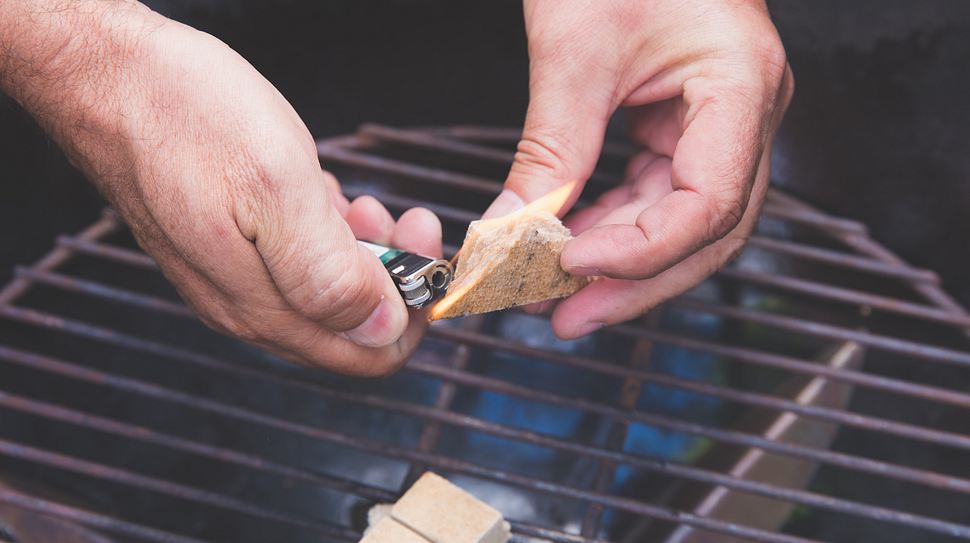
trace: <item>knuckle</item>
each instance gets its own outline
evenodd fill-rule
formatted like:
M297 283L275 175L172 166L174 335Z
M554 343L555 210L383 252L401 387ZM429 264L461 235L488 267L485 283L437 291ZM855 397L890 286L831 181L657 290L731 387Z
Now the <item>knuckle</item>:
M516 165L528 173L556 179L571 179L568 163L565 158L569 154L571 146L566 137L551 131L543 131L538 133L524 134L517 146L513 162L513 169Z
M777 34L773 32L761 38L757 44L756 56L769 80L777 85L781 83L787 70L788 62L786 51Z
M349 319L351 312L360 308L361 302L367 299L366 281L358 281L353 267L326 265L325 267L306 273L303 280L305 284L300 289L304 294L298 295L293 308L302 315L312 320L338 321L332 324L337 327L345 326L350 327L354 324Z
M707 199L708 235L708 240L716 240L724 237L737 227L740 223L746 207L744 202L739 196L731 194L722 196L712 196Z

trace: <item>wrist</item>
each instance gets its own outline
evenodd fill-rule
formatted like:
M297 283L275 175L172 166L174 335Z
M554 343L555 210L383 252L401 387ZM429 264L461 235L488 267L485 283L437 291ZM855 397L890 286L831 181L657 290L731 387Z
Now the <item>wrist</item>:
M138 75L148 50L147 42L155 31L168 20L137 2L124 0L105 2L75 2L66 0L8 1L0 0L0 68L0 88L16 100L64 149L72 160L90 174L98 174L95 156L125 132L122 125L127 114L139 100Z

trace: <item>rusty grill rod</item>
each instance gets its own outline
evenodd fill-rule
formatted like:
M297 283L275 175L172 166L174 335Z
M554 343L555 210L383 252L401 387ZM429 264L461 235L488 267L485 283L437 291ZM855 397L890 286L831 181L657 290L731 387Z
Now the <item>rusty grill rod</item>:
M215 493L184 485L139 474L126 470L41 449L0 438L0 455L21 459L55 468L134 487L148 490L175 498L192 501L283 524L308 530L346 541L356 542L359 538L359 534L349 529L321 521L304 519Z
M421 417L512 438L531 443L557 448L650 470L662 472L782 499L864 516L878 520L890 519L902 523L916 526L916 522L909 520L910 514L855 503L796 490L784 489L741 480L687 466L677 466L640 456L629 456L579 444L571 443L540 435L492 424L473 418L371 396L362 396L343 393L271 373L248 369L241 369L228 363L197 355L206 360L205 365L238 374L248 374L263 380L268 380L310 390L329 397L397 412L406 412ZM485 378L478 379L492 382L491 386L476 382L476 386L531 397L528 390ZM479 377L415 361L410 368L441 377L441 371L461 374L465 380ZM942 488L953 490L959 485L966 491L969 482L949 477L948 485ZM898 466L876 468L875 473L898 469L907 470L911 473L920 471ZM543 392L539 399L546 400L550 397L554 398L553 403L562 403L560 398ZM636 413L627 415L626 420L637 420ZM954 527L948 525L943 529L952 534ZM939 474L932 474L937 478L947 478ZM928 518L930 523L943 522Z
M768 201L778 205L775 210L781 218L790 213L792 222L801 221L818 227L831 233L839 233L843 235L865 236L869 230L864 224L854 220L835 217L800 202L770 187L767 194ZM458 140L462 142L496 142L511 146L518 142L522 132L516 129L497 127L484 127L464 126L462 127L427 127L410 130L417 132L427 132L438 136L443 140ZM613 141L605 141L602 150L602 154L622 158L628 158L642 149L634 145ZM353 139L336 138L322 142L334 141L342 145L353 144ZM510 160L506 159L502 161L511 164ZM416 140L412 145L420 145Z
M748 321L837 341L853 341L875 349L907 355L917 359L947 363L963 366L970 366L970 353L941 347L926 343L901 339L809 320L752 309L725 305L681 297L666 304L672 307L713 314L743 321ZM149 256L132 250L69 236L60 236L58 243L76 250L81 253L143 268L157 270L157 265Z
M842 267L917 283L928 283L936 285L940 285L940 278L935 272L903 265L887 263L868 257L860 256L781 239L767 237L762 235L755 234L750 236L747 242L748 246L756 247L770 251L824 263L837 267Z
M736 268L729 268L719 272L718 276L814 296L842 303L871 307L885 311L923 320L932 321L960 328L970 328L970 316L960 315L938 308L910 302L894 298L811 281L796 277L758 272Z
M784 543L808 543L812 540L774 533L652 505L621 497L600 493L527 477L450 458L351 436L322 428L296 423L236 406L230 405L138 380L109 374L50 357L0 346L0 359L98 385L105 386L215 414L315 439L326 441L375 454L428 464L445 470L459 472L543 493L600 503L613 508L661 520L689 525L702 529L744 537L756 541ZM967 535L970 538L970 527L965 527ZM78 459L66 458L70 462L79 462Z
M106 531L157 543L207 543L201 540L180 535L126 521L109 516L42 499L15 491L4 487L0 487L0 502L22 510L29 511L45 516L63 519Z
M823 230L826 234L854 251L890 265L896 265L909 266L906 262L874 240L865 235L859 235L829 230ZM967 311L951 296L936 285L928 284L916 284L912 287L921 296L936 306L958 315L968 315ZM806 211L822 214L821 211L778 190L769 189L769 193L777 201L787 206ZM970 330L965 335L970 336Z
M391 491L340 477L291 467L266 459L237 451L155 431L148 428L77 411L69 408L0 391L0 406L35 416L66 423L100 432L137 440L172 450L196 455L222 463L229 463L285 478L323 487L342 493L355 495L377 502L394 502L398 495Z
M427 149L487 160L501 164L510 165L514 161L515 152L452 139L442 138L432 133L409 130L404 130L376 124L364 124L357 131L357 140L365 140L369 138L380 141L402 143ZM612 176L599 171L594 171L588 180L594 184L615 185L617 180Z
M778 354L687 337L657 330L649 330L622 324L603 329L603 333L614 333L637 339L643 339L731 358L743 362L814 376L821 376L882 391L970 409L970 395L949 389L909 382L859 371L834 368L815 362ZM162 304L160 299L81 279L72 278L51 272L36 272L23 270L22 273L35 279L40 283L164 312L186 318L193 318L190 310L185 306L168 302ZM475 335L443 327L433 326L428 334L490 348L508 350L578 366L600 373L615 373L621 370L608 362L585 360L581 357L559 354L543 350L518 347L513 343L483 335ZM947 438L948 442L955 446L964 446L962 439ZM0 316L8 315L10 310L0 304ZM929 435L903 430L908 437ZM649 381L651 374L640 372L639 378Z
M360 136L342 136L317 142L318 157L336 162L404 176L419 180L458 186L469 176L440 169L417 166L397 160L391 160L365 152L367 148ZM510 166L515 153L461 141L450 140L418 131L397 129L369 124L369 130L362 134L366 138L377 138L434 150L487 159ZM865 235L868 228L856 221L832 217L819 212L776 205L769 202L763 207L762 214L790 221L852 234ZM597 172L590 179L596 182L615 186L620 180ZM495 188L487 193L496 194L501 190L501 182L475 177L479 181L489 183ZM386 137L390 130L396 134L392 139ZM466 152L475 148L471 156ZM479 185L480 189L484 192L484 185Z
M679 432L706 437L716 441L765 450L772 453L828 464L848 469L949 491L965 493L970 492L970 480L921 469L909 467L848 454L773 441L762 437L731 430L725 430L640 412L630 413L587 401L563 397L495 379L450 370L431 364L413 362L410 369L483 389L558 406L582 410L588 412Z
M474 332L434 326L429 330L429 334L464 345L470 345L544 359L615 377L634 378L644 381L689 390L732 401L790 411L859 428L952 447L970 450L970 437L962 435L823 407L802 405L782 398L743 391L641 371L634 371L616 366L607 361L548 351ZM167 312L176 316L195 319L187 307L173 303L159 304L160 299L50 272L25 271L24 275L40 283L151 309ZM831 368L814 363L783 357L779 363L809 364L807 371L815 372L820 368L849 375L846 379L874 377L864 373ZM688 347L708 351L712 348L735 348L700 340L685 340L701 344ZM632 331L619 328L618 332L639 335L641 328L631 327ZM10 316L19 320L26 319L14 310ZM0 305L0 317L10 312ZM654 330L653 335L665 338L669 336ZM742 353L768 354L745 349ZM35 325L44 322L34 319ZM606 332L618 330L610 327ZM681 340L683 336L671 336ZM673 340L662 340L667 343ZM948 392L944 389L933 389Z
M101 218L93 224L78 234L77 238L81 241L94 241L117 229L119 225L109 214L103 213ZM62 264L73 256L72 251L67 248L58 247L51 251L40 260L34 264L35 269L42 270L52 269ZM0 292L0 304L11 302L29 288L31 282L26 279L15 280L5 286Z
M970 353L923 343L828 324L785 315L776 314L749 308L723 305L683 297L667 303L671 308L706 313L748 322L756 323L835 341L853 341L877 350L902 354L918 359L966 367L970 367Z
M410 130L431 133L442 137L455 138L462 140L481 142L495 142L510 145L517 143L521 135L521 130L510 127L470 125L450 125L446 126L438 126L416 127ZM627 158L641 149L636 146L628 143L616 141L604 141L603 148L603 154L622 158Z
M635 376L627 376L623 381L619 389L618 408L634 411L643 388L643 380ZM629 423L622 420L612 420L605 441L604 448L612 452L622 452L629 433ZM649 368L655 345L650 341L638 340L635 344L629 357L628 366L635 371ZM608 491L615 481L619 463L600 459L594 487L599 492ZM589 504L583 519L580 532L583 536L592 537L598 532L604 509L600 504ZM655 327L660 324L661 310L657 310L638 320L644 326Z
M71 424L91 430L137 440L167 448L208 458L219 462L230 463L323 487L333 491L355 495L376 502L395 502L400 494L385 489L339 477L321 474L287 466L269 460L233 450L205 444L138 426L94 415L87 414L46 402L29 399L0 391L0 405L32 415ZM543 538L560 543L597 543L596 540L580 539L573 535L513 520L511 522L519 534Z
M691 338L665 332L639 329L628 325L616 325L603 330L608 333L616 333L635 338L644 338L695 351L716 354L752 364L779 369L801 374L826 377L835 380L873 389L950 405L957 407L970 408L970 395L956 391L933 386L914 383L855 370L835 368L819 363L788 356Z
M632 377L648 382L690 390L733 401L801 413L805 415L865 429L967 450L970 446L970 437L878 418L815 406L804 406L790 400L651 373L631 370L613 365L606 361L547 351L469 331L456 330L443 327L431 327L429 334L459 343L539 358L615 377L627 378ZM42 283L54 284L70 290L109 297L116 288L97 284L95 289L87 289L88 281L70 278L49 272L33 272L32 276ZM674 336L653 330L647 337L665 343L683 340L691 342L686 348L696 348L695 341L713 349L736 349L732 347ZM154 302L154 297L123 291L127 295L117 299L142 307L151 308L165 307ZM24 310L0 305L0 315L44 325L47 321L43 318L33 318ZM812 371L820 368L845 374L848 370L840 370L817 364L781 357L780 362L807 364ZM858 372L850 372L845 379L877 377ZM172 314L181 317L192 317L184 307ZM743 353L759 355L779 356L743 349ZM640 327L625 332L640 335ZM59 326L66 328L69 322L60 322ZM735 356L717 352L725 356Z
M161 311L165 311L164 309L160 309L156 308L156 309ZM132 300L127 300L128 303L132 302L130 301ZM177 305L176 303L175 305ZM170 307L169 309L171 309ZM149 261L150 263L150 260Z
M970 451L970 436L903 423L819 406L805 405L780 397L728 388L699 381L685 379L612 365L609 361L545 351L528 345L500 340L488 335L455 330L442 327L433 327L429 333L455 342L527 356L539 358L615 377L628 378L633 377L645 382L682 389L735 402L793 412L807 416L875 432L883 432L903 437Z

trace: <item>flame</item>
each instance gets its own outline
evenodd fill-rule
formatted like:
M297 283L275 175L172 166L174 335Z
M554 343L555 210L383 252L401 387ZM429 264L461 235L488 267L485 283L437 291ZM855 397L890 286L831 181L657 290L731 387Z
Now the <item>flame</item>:
M574 181L558 188L535 200L513 214L522 214L539 211L546 211L558 216L563 206L569 198L578 182Z
M450 308L481 281L481 273L479 277L472 281L468 281L458 289L449 289L444 298L438 301L432 308L429 317L432 321L441 319L443 315L447 313Z
M560 211L570 196L578 183L574 181L552 191L528 204L521 209L508 215L491 219L486 219L490 222L514 220L520 216L545 211L557 216ZM474 280L466 281L458 290L450 289L445 296L432 307L429 317L430 320L438 320L459 300L478 284L482 278L481 273ZM456 262L461 249L454 257Z

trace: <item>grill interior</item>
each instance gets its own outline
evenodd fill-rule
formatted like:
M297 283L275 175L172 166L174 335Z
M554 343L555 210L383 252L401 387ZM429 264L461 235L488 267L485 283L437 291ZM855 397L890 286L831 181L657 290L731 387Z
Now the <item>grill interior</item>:
M357 380L290 366L258 350L210 332L195 320L110 210L82 233L61 236L45 259L19 270L0 295L0 541L358 541L368 506L394 500L427 468L443 474L499 508L511 522L517 541L595 542L810 541L946 541L970 538L969 315L941 290L935 273L911 267L867 237L864 225L827 215L773 189L758 229L742 256L714 278L641 319L571 343L555 340L544 317L513 311L437 323L404 371L385 380ZM398 129L366 124L354 135L319 142L320 160L341 179L348 197L371 193L397 213L416 204L433 210L444 221L446 253L453 253L465 230L500 189L517 135L514 130L473 127ZM586 199L619 180L629 148L608 144Z

